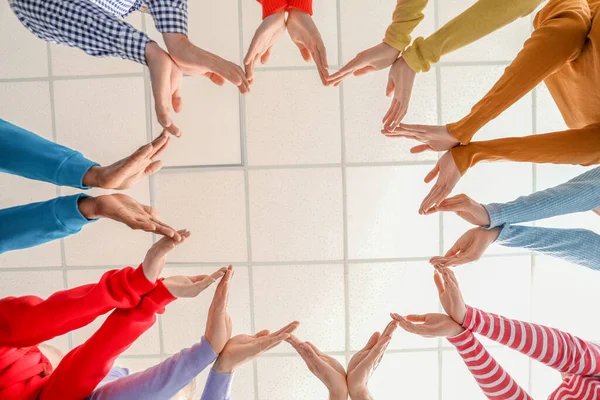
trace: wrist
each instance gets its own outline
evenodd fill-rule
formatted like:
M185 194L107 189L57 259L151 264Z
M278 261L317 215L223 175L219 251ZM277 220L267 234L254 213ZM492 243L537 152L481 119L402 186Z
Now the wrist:
M359 387L361 388L351 389L349 390L349 394L351 399L354 400L370 400L372 399L368 390L368 388L364 387Z
M235 368L233 364L228 361L226 357L219 356L214 364L212 369L216 372L222 374L230 374L234 372Z
M347 389L345 388L341 388L336 389L333 389L329 391L329 400L347 400L349 394Z
M97 219L101 217L99 214L97 207L97 199L93 197L85 197L83 198L79 198L78 203L78 208L80 212L86 219L91 220Z
M175 59L178 57L184 56L186 54L186 50L191 43L186 35L179 33L164 33L163 38L168 51L171 56Z
M93 166L87 171L82 180L82 185L88 187L100 187L98 180L99 175L99 171L100 173L102 167L101 167L97 165Z

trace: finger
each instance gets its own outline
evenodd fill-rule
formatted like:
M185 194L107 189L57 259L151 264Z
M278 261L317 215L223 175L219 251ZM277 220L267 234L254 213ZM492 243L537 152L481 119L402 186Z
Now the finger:
M176 113L180 113L182 109L182 100L181 96L180 91L181 90L177 89L173 92L172 97L172 105L173 109Z
M374 71L377 69L371 66L365 66L367 67L360 68L353 72L353 75L359 77L357 76L362 76Z
M299 326L299 322L298 321L294 321L285 326L279 330L271 334L272 336L276 336L282 333L290 333L290 334Z
M325 356L325 354L320 351L315 345L310 342L305 342L305 344L311 348L314 353L320 356Z
M389 132L390 131L386 128L387 124L387 120L388 122L390 119L395 113L399 108L400 106L397 100L394 98L391 103L390 107L385 115L382 120L382 122L384 125L385 130Z
M164 128L170 127L172 123L170 112L172 105L172 97L171 88L170 73L162 73L156 76L154 80L152 80L152 85L155 102L155 110L158 121Z
M412 314L410 315L406 315L404 318L408 321L414 323L425 323L426 321L427 316L425 315L418 315Z
M265 53L261 56L260 61L261 59L261 64L266 64L270 58L272 50L272 46L268 48Z
M386 336L382 335L380 339L377 343L369 353L366 358L367 362L372 365L372 369L376 368L377 360L380 359L387 348L391 339L391 336Z
M361 65L360 60L356 57L350 61L344 66L336 72L330 76L330 81L337 81L342 79L349 74L354 72L355 70L365 66L366 65Z
M176 230L169 226L157 220L152 220L156 225L156 233L171 238L177 242L177 243L181 242L182 238L181 236Z
M211 73L206 73L205 76L209 78L212 82L219 86L223 86L226 82L226 79L222 76L218 74L210 72Z
M380 332L376 332L372 334L364 348L361 350L369 350L374 347L380 338L381 335Z
M434 281L437 289L440 296L444 293L444 284L442 276L438 272L438 271L434 271Z
M193 285L195 295L197 295L208 288L209 287L214 283L216 282L214 278L210 277L205 277L205 278L197 282L193 283L192 287Z
M149 176L153 175L159 171L163 166L163 162L160 160L159 160L152 162L144 171L144 176Z
M123 221L126 225L132 229L137 230L141 230L147 232L153 232L156 230L156 226L150 222L142 221L134 219L131 219L127 218L129 219L124 219Z
M302 343L296 336L292 335L290 335L290 337L286 341L296 349Z
M439 186L434 186L424 200L421 205L419 210L419 214L423 215L426 214L429 209L435 204L435 200L438 196L441 189L440 190Z
M311 61L312 58L310 53L303 45L296 43L296 45L300 51L301 55L305 62L307 62Z
M153 153L149 159L154 160L160 156L166 149L169 146L170 142L170 136L168 136L168 131L164 130L159 137L159 138L163 136L167 138L166 139L163 144L162 142L158 144L159 145L153 143L154 152Z
M421 153L427 151L433 151L433 148L430 146L426 144L422 144L414 147L410 149L410 151L412 154L416 154Z
M246 65L245 64L246 71L246 75L249 82L253 81L254 79L254 73L256 58L252 58L250 63Z
M300 346L306 353L309 359L314 363L318 362L319 360L319 356L317 352L315 351L315 347L310 344L307 342L300 345Z
M389 130L392 131L396 127L397 127L400 122L405 116L407 112L407 108L405 104L403 102L399 101L397 102L400 106L389 126Z
M394 93L395 89L395 82L389 76L388 81L386 88L386 96L389 97Z
M267 336L271 333L270 332L269 330L263 330L254 335L255 338L258 338Z
M439 162L426 176L424 179L425 184L426 183L430 183L440 172Z

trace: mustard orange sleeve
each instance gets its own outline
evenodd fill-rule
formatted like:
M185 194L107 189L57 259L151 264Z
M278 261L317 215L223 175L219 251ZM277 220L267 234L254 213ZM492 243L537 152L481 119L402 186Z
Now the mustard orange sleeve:
M288 5L288 0L257 0L262 6L263 12L262 17L263 19L272 14L279 11L287 9Z
M313 0L289 0L288 5L289 9L295 9L306 12L307 13L312 16L313 14L313 7L312 9Z
M469 143L476 132L486 124L495 118L526 94L551 74L576 57L581 51L585 42L590 26L590 10L586 1L581 0L551 1L536 17L536 28L532 35L525 43L523 48L514 61L508 66L500 79L485 96L472 109L469 115L457 122L446 125L448 131L463 144Z
M471 167L483 160L490 161L505 160L521 162L525 162L582 165L586 166L600 164L600 124L594 124L584 128L515 138L509 138L478 142L473 142L467 145L458 146L451 150L455 162L462 175Z

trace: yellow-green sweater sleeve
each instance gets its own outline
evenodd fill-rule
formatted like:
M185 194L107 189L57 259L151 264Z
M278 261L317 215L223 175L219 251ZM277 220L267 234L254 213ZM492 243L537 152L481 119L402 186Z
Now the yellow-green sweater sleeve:
M410 43L411 39L410 35L415 28L424 18L423 11L429 0L398 0L396 8L393 14L393 21L387 30L383 42L399 51L403 51Z
M497 30L519 18L530 14L544 0L479 0L474 5L452 20L426 39L419 37L403 52L403 58L412 69L417 72L427 72L430 68L431 64L436 63L444 55L467 45Z

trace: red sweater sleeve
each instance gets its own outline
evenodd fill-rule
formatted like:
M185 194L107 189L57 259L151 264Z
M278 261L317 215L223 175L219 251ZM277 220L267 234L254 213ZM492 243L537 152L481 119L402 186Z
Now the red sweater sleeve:
M86 325L99 316L115 308L125 309L135 307L139 304L143 295L151 291L157 284L147 281L141 266L136 269L129 267L119 270L108 271L103 275L98 283L86 285L68 290L56 292L46 300L33 296L11 297L0 300L0 346L13 347L23 347L32 346Z
M263 11L262 17L263 19L272 14L279 11L287 9L288 5L288 0L256 0L262 5Z
M525 390L518 385L508 373L495 360L469 330L465 330L464 332L457 336L448 339L449 342L457 348L459 354L462 358L471 373L488 399L495 400L532 400Z
M86 342L69 352L56 369L50 376L41 393L38 400L55 400L59 398L63 400L80 400L87 397L110 371L115 360L136 340L156 322L156 313L162 314L166 305L175 300L163 283L159 280L155 289L145 296L136 308L126 310L120 309L113 311L103 324Z
M493 314L487 313L471 307L467 307L467 315L463 324L464 328L480 334L522 353L562 373L580 375L600 375L600 347L596 345L556 329L521 321L512 320Z
M313 0L288 0L289 2L289 8L291 9L295 9L306 12L307 13L312 16L313 14L312 3L313 5Z

